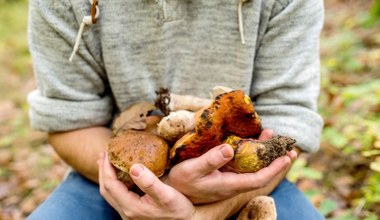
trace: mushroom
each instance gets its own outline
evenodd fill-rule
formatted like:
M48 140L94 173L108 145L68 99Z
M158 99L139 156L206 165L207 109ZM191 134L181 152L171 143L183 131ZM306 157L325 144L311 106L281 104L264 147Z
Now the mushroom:
M251 99L240 90L231 90L222 86L221 88L214 88L213 101L207 106L208 100L196 99L191 96L180 96L169 94L167 90L160 90L155 104L167 115L175 109L188 109L199 112L182 114L173 118L173 116L161 120L162 116L150 116L149 112L155 108L151 103L145 103L134 105L121 114L115 122L113 128L115 135L111 140L108 147L108 156L110 161L117 170L117 177L130 188L135 185L129 175L129 169L135 163L142 163L158 177L162 176L168 167L168 159L172 165L184 160L199 156L213 147L222 143L230 144L235 150L234 158L227 166L235 172L255 172L271 163L275 158L284 155L294 147L295 140L284 136L276 136L271 139L263 141L254 140L262 133L261 119L255 110ZM252 199L240 213L238 220L255 219L269 220L276 219L276 211L273 199L266 196L260 196ZM172 127L164 131L169 133L167 138L172 142L186 131L194 127L191 131L187 133L175 142L170 152L167 141L159 135L161 134L157 127L160 122ZM181 132L174 137L171 131L179 132L174 128L183 123L187 123L186 127L181 128ZM184 97L187 103L181 104L179 100ZM168 105L173 97L176 102L172 101L172 105Z
M168 116L164 117L157 125L157 130L159 135L164 138L170 142L174 142L184 135L185 134L195 128L195 112L193 112L186 110L179 110L177 111L171 112Z
M209 107L205 109L197 120L194 129L180 138L174 145L169 154L171 161L176 163L190 158L197 157L201 155L213 147L219 144L226 135L231 134L241 137L257 137L262 131L261 121L253 106L251 99L240 90L235 90L217 96Z
M129 168L135 163L140 163L144 165L149 169L157 176L159 177L163 175L167 166L168 160L168 144L164 139L155 134L145 131L138 131L130 130L121 133L110 140L107 151L108 155L110 161L116 169L118 179L122 181L129 188L134 185L132 180L129 175Z
M169 115L170 112L180 110L185 110L196 111L200 109L205 106L209 105L211 103L211 99L205 99L189 95L182 95L173 93L169 93L169 90L166 88L160 88L157 92L156 90L157 97L155 101L155 106L161 110L165 115Z
M261 169L268 166L277 158L285 155L294 148L295 140L289 137L278 135L266 140L261 141L250 138L241 138L237 136L231 135L226 138L222 143L226 143L232 146L235 152L233 160L227 164L229 171L233 171L239 173L256 172Z
M268 196L258 196L253 198L252 198L243 209L240 213L237 219L238 220L276 220L277 216L275 204L274 199Z

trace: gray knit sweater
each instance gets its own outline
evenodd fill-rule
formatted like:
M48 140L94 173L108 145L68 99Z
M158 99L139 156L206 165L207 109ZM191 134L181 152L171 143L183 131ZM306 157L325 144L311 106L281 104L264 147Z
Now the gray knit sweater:
M63 131L98 125L106 125L112 120L113 114L137 102L154 100L156 90L163 86L176 93L207 97L213 86L220 85L243 90L253 98L257 111L262 118L264 128L273 129L276 133L294 137L305 152L318 150L322 121L317 112L317 100L319 92L319 38L323 20L323 0L250 0L244 3L242 9L242 19L246 44L242 44L238 24L238 0L99 0L100 13L96 24L85 27L79 49L72 62L68 61L83 17L90 14L91 4L86 0L62 0L58 1L30 0L29 27L29 42L38 88L29 94L31 126L37 129L50 132Z

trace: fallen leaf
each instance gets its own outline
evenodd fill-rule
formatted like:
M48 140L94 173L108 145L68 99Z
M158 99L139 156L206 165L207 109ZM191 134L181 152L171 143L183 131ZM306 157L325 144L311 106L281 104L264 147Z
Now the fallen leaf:
M20 207L23 213L29 214L30 213L36 208L38 204L37 203L35 199L35 197L28 197L26 198L21 202Z
M11 184L7 183L1 183L0 181L0 201L9 196L12 192L14 187Z
M145 102L141 103L140 103L133 105L125 110L117 117L113 123L112 129L115 135L121 131L131 129L140 130L144 130L146 127L146 118L149 113L156 108L153 103Z
M333 184L335 187L335 188L340 195L346 198L349 197L352 191L352 189L351 188L353 183L355 182L353 177L351 176L346 175L335 179L333 183Z
M9 150L5 149L0 149L0 166L5 166L12 161L12 154Z

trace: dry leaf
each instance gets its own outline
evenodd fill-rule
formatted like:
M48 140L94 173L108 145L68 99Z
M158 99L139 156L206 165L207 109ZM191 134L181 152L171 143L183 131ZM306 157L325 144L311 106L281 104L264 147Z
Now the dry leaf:
M11 152L9 150L5 149L0 149L0 164L1 166L5 166L9 163L11 162L13 157Z
M145 102L141 103L140 103L133 105L125 110L117 117L113 123L112 129L115 135L121 131L126 130L132 129L137 130L144 130L146 127L146 118L149 113L156 108L153 103Z

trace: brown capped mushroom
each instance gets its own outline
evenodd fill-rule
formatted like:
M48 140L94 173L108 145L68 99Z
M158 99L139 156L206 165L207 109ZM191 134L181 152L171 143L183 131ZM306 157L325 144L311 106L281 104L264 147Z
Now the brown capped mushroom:
M140 163L144 165L149 169L157 176L159 177L163 175L167 166L168 159L168 144L164 139L156 135L146 131L138 131L130 130L121 133L110 140L107 151L110 162L117 168L117 178L129 187L134 184L129 175L129 168L135 163Z

